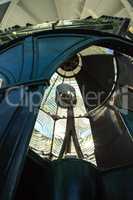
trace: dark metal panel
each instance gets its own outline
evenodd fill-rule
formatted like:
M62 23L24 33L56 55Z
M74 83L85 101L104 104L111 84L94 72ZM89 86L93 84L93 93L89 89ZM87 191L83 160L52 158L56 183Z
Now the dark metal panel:
M95 154L98 167L102 169L108 169L120 167L133 163L132 152L133 154L133 141L127 129L122 120L120 113L107 106L107 107L103 108L103 111L97 116L91 119L91 124L95 147Z
M0 54L0 72L5 78L7 83L6 86L13 84L29 81L30 80L33 69L32 70L33 62L33 48L32 39L31 37L26 39L25 40L18 43L17 45L13 46Z
M98 107L101 103L102 105L109 95L113 87L115 78L115 70L113 66L114 65L113 62L114 56L112 55L108 55L105 54L101 55L94 55L82 56L82 66L81 70L76 76L77 83L79 84L80 89L82 92L83 98L86 102L87 106L87 111L92 110L97 107ZM96 94L96 99L95 97Z
M120 71L119 78L119 83L121 86L130 85L128 86L133 86L133 62L132 58L121 54L115 54L117 55L116 59L117 57L117 61L119 68L119 73Z
M35 94L37 90L29 91L25 90L25 88L21 89L22 88L19 88L12 90L8 95L10 99L10 103L12 103L12 107L9 103L5 97L0 105L1 114L0 121L1 127L3 123L5 128L1 128L0 131L1 140L0 141L0 185L3 187L0 187L0 199L11 199L17 182L22 169L28 147L28 146L34 125L38 111L40 102L40 95L39 97ZM29 104L25 106L25 104L28 100ZM32 96L32 100L31 102L31 98Z
M133 83L133 65L132 58L124 55L118 54L117 57L117 61L119 68L119 78L118 82L120 87L119 91L117 94L116 102L115 103L116 105L119 109L122 114L122 116L129 130L131 135L133 136L133 89L132 91ZM125 101L126 99L126 103ZM123 102L124 100L124 104Z

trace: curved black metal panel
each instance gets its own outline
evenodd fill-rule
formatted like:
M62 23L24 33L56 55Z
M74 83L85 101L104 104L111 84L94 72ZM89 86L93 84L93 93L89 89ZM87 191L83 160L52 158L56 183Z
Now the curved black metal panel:
M76 75L76 79L82 93L83 97L86 102L87 106L87 111L92 110L99 106L106 100L112 90L115 83L115 75L116 77L114 66L114 56L112 55L106 55L102 54L104 55L94 55L82 56L82 67L80 72Z
M16 88L9 91L8 92L8 93L2 101L0 105L0 111L1 109L0 116L0 171L0 185L2 185L2 187L0 187L0 198L3 199L11 199L14 191L15 186L18 180L19 175L20 175L24 160L25 160L25 155L27 151L30 139L34 125L38 111L40 103L40 96L36 95L36 92L38 88L37 89L32 91L28 90L28 92L26 88ZM29 102L28 106L27 102Z

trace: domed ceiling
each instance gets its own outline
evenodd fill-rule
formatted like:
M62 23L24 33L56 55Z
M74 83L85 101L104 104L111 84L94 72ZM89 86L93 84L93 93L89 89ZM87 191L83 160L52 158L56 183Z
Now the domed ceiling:
M4 28L16 25L17 24L21 25L25 25L26 23L37 24L47 21L57 20L62 19L79 19L84 18L90 16L94 17L98 17L102 15L109 15L123 17L129 17L133 20L133 16L132 1L130 0L76 0L1 0L0 3L0 7L2 7L5 12L2 13L1 20L1 27Z

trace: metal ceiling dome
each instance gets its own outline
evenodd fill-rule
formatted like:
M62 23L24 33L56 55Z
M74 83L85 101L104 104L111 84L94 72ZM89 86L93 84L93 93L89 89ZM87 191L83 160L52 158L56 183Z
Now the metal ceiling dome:
M61 20L66 19L81 19L90 16L95 17L99 17L102 15L106 15L122 17L128 17L132 19L133 19L133 16L132 5L131 1L125 0L91 0L37 0L39 1L33 0L1 0L0 2L1 8L5 3L5 11L1 17L1 27L5 28L13 26L17 24L19 25L23 25L23 27L26 23L35 24L39 24L43 22L50 21L55 21L61 19Z

